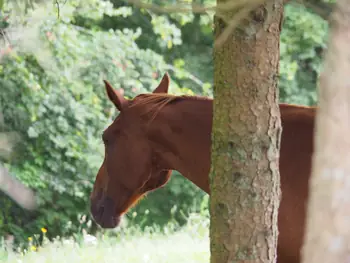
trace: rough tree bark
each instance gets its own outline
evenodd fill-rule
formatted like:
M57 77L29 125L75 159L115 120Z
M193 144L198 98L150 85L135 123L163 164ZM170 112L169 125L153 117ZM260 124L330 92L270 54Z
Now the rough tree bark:
M266 3L251 13L232 34L222 47L214 49L214 109L212 137L212 161L210 177L211 193L210 206L211 224L210 228L211 252L211 263L254 262L275 262L278 231L277 224L277 219L280 197L279 157L281 126L278 98L277 82L279 69L279 47L280 35L283 12L283 0L274 0ZM215 36L216 40L226 26L221 18L215 17ZM235 14L231 12L226 14L230 18ZM226 1L217 0L217 5Z
M316 118L315 137L315 150L313 158L313 165L312 176L310 180L310 195L304 247L302 253L303 263L316 263L320 262L329 263L350 263L350 257L350 136L350 51L349 47L350 39L350 2L346 0L338 0L334 12L331 17L329 46L326 55L323 73L320 78L319 93L319 106Z

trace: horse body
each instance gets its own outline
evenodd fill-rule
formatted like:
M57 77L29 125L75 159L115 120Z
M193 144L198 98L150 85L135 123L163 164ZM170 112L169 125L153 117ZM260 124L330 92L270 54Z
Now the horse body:
M311 171L311 160L313 148L313 132L315 109L285 104L280 104L280 108L283 131L282 132L280 155L280 170L282 198L279 210L278 224L279 228L278 255L278 262L289 263L295 263L300 261L299 252L302 245L305 222L309 175ZM150 140L153 144L153 148L161 151L167 163L167 169L176 170L210 195L208 176L210 169L211 134L213 105L212 100L205 99L201 100L197 98L185 97L164 108L154 121L155 130ZM163 145L159 149L157 145Z
M105 159L98 173L91 198L91 209L94 220L103 227L113 227L117 226L122 215L139 199L145 194L162 186L169 180L171 170L176 170L210 195L208 175L210 170L211 134L212 125L213 103L212 99L183 96L174 96L158 93L166 93L169 81L166 74L162 81L153 94L143 94L130 101L124 99L106 83L107 93L110 99L122 113L104 133L106 152ZM280 159L280 170L282 197L279 210L278 223L279 233L277 253L278 263L300 263L300 251L303 240L308 192L308 183L311 170L311 160L313 149L313 135L315 112L315 108L303 107L285 104L280 104L280 108L283 132L281 140Z

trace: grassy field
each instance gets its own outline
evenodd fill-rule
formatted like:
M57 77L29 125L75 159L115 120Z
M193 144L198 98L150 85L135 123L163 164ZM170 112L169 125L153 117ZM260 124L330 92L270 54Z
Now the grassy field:
M209 262L209 251L208 222L197 219L190 222L187 226L176 232L169 229L162 232L154 229L143 233L134 229L118 232L117 238L108 237L104 236L101 238L96 239L90 236L86 236L82 238L83 242L77 243L72 239L49 242L36 251L30 251L22 253L7 253L4 248L0 249L0 262L9 263L60 263L64 262L73 263L85 263L92 262L107 263L111 262L130 263L176 263L180 262L193 263L205 263Z

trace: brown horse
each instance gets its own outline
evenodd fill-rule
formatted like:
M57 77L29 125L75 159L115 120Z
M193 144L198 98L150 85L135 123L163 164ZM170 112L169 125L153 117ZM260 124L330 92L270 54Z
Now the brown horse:
M105 157L101 167L98 172L91 198L91 212L96 222L104 228L114 228L119 224L121 216L145 194L166 184L169 179L172 170L176 170L199 187L209 194L209 185L208 176L210 169L211 136L213 103L211 99L196 97L168 95L169 78L166 73L159 85L152 94L142 94L128 101L105 81L105 85L108 96L120 113L114 121L104 132L102 137L105 145ZM282 195L278 220L279 227L278 256L278 263L296 263L300 261L299 253L303 239L305 220L305 211L308 194L308 183L311 170L311 158L313 150L313 136L315 108L303 107L292 105L280 104L280 109L283 129L280 153L280 168Z

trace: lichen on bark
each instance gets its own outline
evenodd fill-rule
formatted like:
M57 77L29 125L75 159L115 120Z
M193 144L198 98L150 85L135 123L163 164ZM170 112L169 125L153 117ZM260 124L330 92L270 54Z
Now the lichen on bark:
M211 248L211 263L254 262L275 262L278 230L277 229L277 217L280 198L280 186L278 166L281 130L280 115L278 104L277 75L278 75L280 26L283 12L283 2L280 0L270 1L251 12L249 19L242 22L223 46L214 49L214 105L212 137L212 161L210 177L211 196L210 203L211 224L210 228ZM216 39L224 29L224 24L219 17L214 17ZM217 5L224 1L217 0Z

